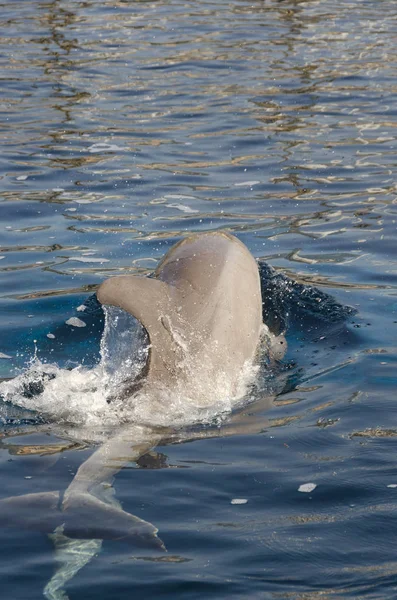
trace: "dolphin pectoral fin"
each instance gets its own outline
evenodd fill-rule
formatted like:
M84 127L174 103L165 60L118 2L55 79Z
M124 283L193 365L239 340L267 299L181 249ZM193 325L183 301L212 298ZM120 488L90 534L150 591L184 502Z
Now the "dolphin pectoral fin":
M179 304L175 300L179 295L177 289L159 279L135 276L114 277L104 281L97 291L97 298L102 304L115 306L124 310L140 321L148 334L150 345L150 363L152 371L161 372L174 364L175 360L174 346L171 347L172 337L170 333L170 323L175 320L175 306ZM174 301L170 300L172 295Z
M141 322L151 337L160 328L159 317L165 312L170 310L170 296L169 292L170 286L166 283L157 279L130 275L114 277L106 280L101 284L97 292L97 298L101 304L117 306L128 312Z
M149 548L166 551L165 545L157 535L158 530L150 523L121 509L119 506L106 503L86 491L70 493L63 505L63 512L65 519L64 533L68 538L115 540L131 541L133 544Z
M54 530L62 521L62 514L59 508L60 495L58 490L57 491L44 492L28 494L21 496L15 496L6 498L0 501L0 526L9 527L20 529L29 529L42 531L48 533Z

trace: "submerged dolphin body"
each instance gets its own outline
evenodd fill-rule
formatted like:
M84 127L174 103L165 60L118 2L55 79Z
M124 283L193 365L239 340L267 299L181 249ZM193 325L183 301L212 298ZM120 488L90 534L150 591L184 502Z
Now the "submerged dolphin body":
M146 367L135 382L124 382L121 397L128 397L140 386L154 412L164 410L167 398L177 390L200 407L207 407L216 402L218 393L236 397L244 391L239 385L245 366L254 360L263 331L270 351L279 356L285 338L272 336L262 322L261 289L257 263L243 243L227 233L216 232L193 235L176 244L166 255L152 277L122 276L105 280L96 294L102 304L120 307L138 319L146 330L149 338L150 350ZM49 532L62 525L62 535L80 539L128 539L159 548L164 547L153 525L123 510L112 492L113 475L127 462L134 461L171 434L147 425L133 423L123 427L83 463L63 495L54 491L9 498L0 501L0 521L15 525L25 521L28 526ZM173 426L172 413L169 417L169 427Z

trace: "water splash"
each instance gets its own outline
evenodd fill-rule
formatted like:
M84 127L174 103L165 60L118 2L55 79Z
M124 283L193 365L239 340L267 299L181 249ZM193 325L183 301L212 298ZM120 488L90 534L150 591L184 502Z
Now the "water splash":
M61 368L56 364L40 361L36 352L27 370L13 379L0 384L0 395L6 403L34 412L42 420L78 430L85 439L97 439L93 432L105 432L125 423L149 424L154 426L179 427L197 422L208 423L229 413L245 394L258 370L250 363L246 364L236 385L227 374L221 371L210 378L205 376L208 371L208 365L194 365L182 348L181 366L187 375L171 389L160 382L155 389L142 387L140 391L130 395L126 393L132 382L139 379L147 364L150 348L148 337L145 330L135 318L119 308L104 307L105 325L100 348L101 361L97 366L90 369L80 365L74 368Z

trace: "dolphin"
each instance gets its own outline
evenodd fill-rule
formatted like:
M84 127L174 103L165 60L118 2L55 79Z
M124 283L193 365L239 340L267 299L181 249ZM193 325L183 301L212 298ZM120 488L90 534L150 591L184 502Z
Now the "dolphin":
M98 287L97 298L101 304L120 308L137 318L146 330L149 342L148 360L141 373L132 381L126 379L116 395L120 400L142 391L155 412L167 409L167 397L176 390L182 390L184 395L201 407L212 406L221 390L231 397L241 396L246 388L240 386L245 368L253 364L261 344L265 344L268 352L277 359L282 355L286 346L283 334L276 336L263 324L261 286L257 262L244 244L235 237L224 231L190 235L171 248L150 278L128 275L107 279ZM62 525L62 536L80 539L125 539L159 549L165 549L155 526L125 511L114 497L112 483L114 475L128 462L136 460L170 435L170 429L154 427L149 424L130 423L124 426L104 443L81 465L69 486L63 494L56 490L7 498L0 501L0 520L11 525L25 521L28 526L49 532ZM173 426L172 413L169 417L169 426Z
M211 380L223 378L228 384L232 395L235 395L239 378L244 365L254 359L263 330L261 289L257 263L245 245L232 235L222 232L212 232L189 236L173 246L160 263L152 277L142 277L130 275L114 277L103 282L96 293L100 303L121 308L139 320L147 332L150 346L148 361L143 373L134 384L141 382L152 391L162 387L183 389L185 394L194 393L202 396L201 401L210 403L213 399L208 392L196 384L205 377Z

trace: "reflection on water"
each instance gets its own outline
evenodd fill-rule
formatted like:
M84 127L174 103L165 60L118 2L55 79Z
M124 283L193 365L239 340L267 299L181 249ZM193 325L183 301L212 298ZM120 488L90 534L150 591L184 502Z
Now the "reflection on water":
M0 378L14 375L34 352L33 339L39 339L39 355L49 361L83 357L99 338L94 325L86 333L72 331L62 347L46 335L60 328L105 276L122 273L147 274L173 243L190 232L221 229L234 231L257 256L300 283L319 286L359 312L345 331L324 331L306 319L289 332L289 359L294 365L287 385L266 416L266 433L162 447L170 466L190 465L188 469L127 469L117 478L118 494L125 508L160 526L175 561L129 552L114 544L78 573L67 591L71 597L128 598L135 592L149 598L161 595L294 597L392 597L395 593L395 455L396 274L396 230L397 200L395 126L396 104L395 62L396 10L394 1L266 0L188 4L172 0L141 2L78 0L2 0L0 30L0 133L3 143L0 174ZM50 489L66 488L86 451L51 437L26 444L26 452L2 443L0 458L4 496ZM42 538L2 533L3 595L15 598L39 597L54 568ZM299 485L312 481L318 485L311 494L298 494ZM254 410L241 421L261 421ZM230 505L232 498L248 499L246 505Z

